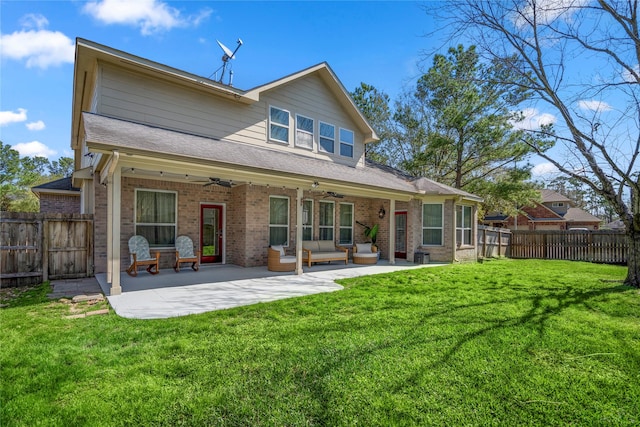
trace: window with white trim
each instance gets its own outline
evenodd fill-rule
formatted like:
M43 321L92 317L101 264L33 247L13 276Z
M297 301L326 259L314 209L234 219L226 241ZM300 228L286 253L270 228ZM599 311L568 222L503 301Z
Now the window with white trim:
M339 132L340 142L340 155L347 157L353 157L354 143L354 132L348 129L340 128Z
M145 237L149 243L150 247L167 247L174 246L175 242L177 226L177 192L171 191L151 190L135 189L135 223L134 227L136 235L141 235Z
M289 198L280 196L270 196L269 201L269 245L279 245L288 246L289 234Z
M564 207L564 202L552 202L552 207Z
M270 140L288 144L289 142L289 131L290 115L289 111L272 106L270 106L269 123L269 138Z
M459 246L463 245L468 246L473 245L472 239L473 233L472 208L471 206L457 205L456 208L456 244Z
M334 153L335 137L335 126L320 121L319 126L319 145L320 151L330 153Z
M302 148L313 149L314 121L314 119L310 118L300 115L296 115L296 132L295 145Z
M436 204L430 204L424 203L422 209L422 230L423 234L422 241L422 245L429 246L441 246L443 243L443 210L444 206L440 203Z
M339 203L339 244L344 245L349 245L353 244L354 205L351 203Z
M330 201L319 201L319 240L327 240L334 241L334 202Z
M303 235L302 240L313 240L313 200L304 200L303 203L302 221L303 225Z

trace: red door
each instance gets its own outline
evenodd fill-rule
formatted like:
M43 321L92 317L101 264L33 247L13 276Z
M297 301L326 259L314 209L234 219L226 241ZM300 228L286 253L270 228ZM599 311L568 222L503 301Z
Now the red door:
M219 205L201 205L200 235L201 237L200 246L202 263L213 263L222 262L223 256L223 206Z
M395 212L395 258L406 259L407 255L407 212Z

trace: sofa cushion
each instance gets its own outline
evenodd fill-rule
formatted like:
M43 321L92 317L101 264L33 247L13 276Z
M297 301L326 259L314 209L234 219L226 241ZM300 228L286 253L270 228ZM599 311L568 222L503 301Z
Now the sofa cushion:
M334 241L325 240L321 240L317 242L318 244L318 250L321 252L336 252L336 247Z
M303 249L312 250L310 251L316 252L319 250L318 243L318 241L303 241L302 243Z
M323 251L315 253L312 252L312 261L335 260L336 258L341 259L345 259L346 255L345 252L321 252Z
M354 253L353 256L355 258L377 258L378 254L376 253L364 253L356 252L358 253Z
M281 256L280 261L281 264L287 263L295 263L296 261L296 257L294 256Z
M371 243L357 243L356 246L356 253L359 254L368 254L372 253Z
M271 248L276 251L280 252L280 256L282 257L285 256L285 251L283 246L281 245L272 245Z

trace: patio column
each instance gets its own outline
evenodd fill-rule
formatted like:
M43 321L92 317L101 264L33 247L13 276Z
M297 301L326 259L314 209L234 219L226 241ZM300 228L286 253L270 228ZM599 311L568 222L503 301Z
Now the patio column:
M100 175L100 183L107 186L107 282L111 284L110 295L118 295L122 293L120 282L120 228L121 206L121 171L118 165L119 153L115 150L107 162Z
M389 264L395 264L395 234L396 230L395 228L396 224L395 217L395 200L390 198L389 216L390 214L389 223Z
M296 234L296 269L295 271L297 275L303 275L302 260L302 251L303 229L303 190L299 186L296 190Z

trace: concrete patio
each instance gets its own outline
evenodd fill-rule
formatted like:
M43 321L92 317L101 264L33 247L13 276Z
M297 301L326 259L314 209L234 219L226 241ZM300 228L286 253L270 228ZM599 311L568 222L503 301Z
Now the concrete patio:
M122 295L109 296L109 285L106 281L106 274L97 274L96 278L102 290L116 314L125 318L151 319L175 317L294 297L341 290L342 286L335 283L336 279L345 278L426 267L435 265L417 265L403 261L390 265L382 259L377 265L366 266L358 265L322 264L304 268L304 274L269 272L266 267L245 268L232 265L204 265L197 273L186 267L176 274L172 269L163 270L157 275L151 275L142 269L135 278L121 272Z

